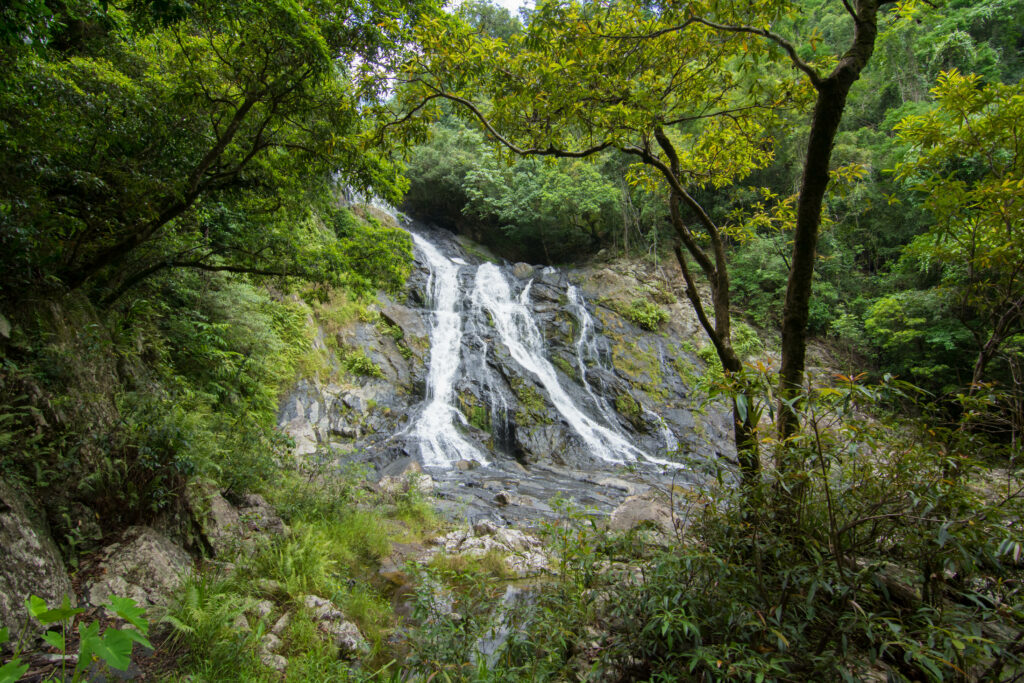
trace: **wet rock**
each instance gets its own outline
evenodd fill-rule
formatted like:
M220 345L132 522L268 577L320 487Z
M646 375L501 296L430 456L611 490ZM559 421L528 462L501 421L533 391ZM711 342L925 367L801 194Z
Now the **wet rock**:
M474 460L460 460L455 463L455 468L461 471L467 471L475 469L481 464Z
M96 577L86 583L84 590L90 604L99 606L108 601L111 595L133 598L139 605L165 605L173 592L179 586L184 574L192 567L192 559L185 550L163 535L148 526L134 526L125 531L119 542L108 545L95 556L88 565L90 570L85 574Z
M512 266L512 272L515 277L521 279L527 279L533 276L536 270L534 266L522 262L518 262Z
M338 650L338 658L351 659L368 653L370 649L368 643L354 624L347 620L345 615L330 601L315 595L308 595L303 598L303 603L310 612L317 624L318 629L329 637Z
M0 624L10 627L11 637L17 639L29 618L23 603L32 594L39 596L52 606L60 603L65 596L74 597L70 580L56 545L52 539L41 515L36 512L22 495L0 479L0 591ZM44 630L33 620L26 635L33 636Z

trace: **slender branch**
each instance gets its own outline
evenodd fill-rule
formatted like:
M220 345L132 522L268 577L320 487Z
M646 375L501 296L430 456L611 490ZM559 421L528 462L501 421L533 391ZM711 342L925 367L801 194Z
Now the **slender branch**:
M691 21L702 24L714 29L729 32L756 35L766 38L780 46L786 52L794 66L806 74L816 89L821 87L823 79L813 67L799 57L793 44L780 35L768 30L747 26L722 24L698 17Z

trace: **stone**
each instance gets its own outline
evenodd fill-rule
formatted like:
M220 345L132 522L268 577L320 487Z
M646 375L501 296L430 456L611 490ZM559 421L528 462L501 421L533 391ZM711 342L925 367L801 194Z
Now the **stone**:
M232 625L235 630L240 631L251 631L250 626L247 619L244 614L239 614L235 619Z
M282 673L287 669L288 663L287 659L283 656L267 652L260 654L260 660L263 665Z
M267 633L261 639L260 647L263 651L273 653L280 649L282 642L278 636L272 633Z
M521 577L540 572L548 569L548 561L543 549L543 543L536 537L517 529L500 527L492 521L487 519L476 522L470 530L455 531L431 540L434 547L433 553L443 551L449 555L465 555L471 557L481 557L491 552L497 552L505 556L506 565L510 571Z
M258 619L264 619L273 613L274 605L270 600L261 600L254 606L252 611L256 615Z
M133 598L139 605L166 605L171 595L178 587L184 574L192 568L192 559L187 552L164 535L147 526L133 526L125 531L119 543L114 543L99 551L90 564L88 575L92 577L83 588L90 604L99 606L108 601L111 595Z
M378 482L378 489L386 495L394 497L406 494L414 490L424 495L430 495L436 487L436 483L431 476L424 473L418 463L412 462L399 475L382 477Z
M668 504L653 489L644 494L627 497L611 514L609 521L609 528L614 531L629 531L644 527L653 528L668 537L672 537L675 533L675 527L672 512Z
M461 471L469 471L475 469L479 467L479 463L473 460L460 460L455 463L456 468Z
M239 511L239 521L251 531L267 534L282 535L288 533L288 528L272 506L259 494L250 493L244 496Z
M290 623L291 618L289 613L284 613L274 624L270 632L279 637L284 633Z
M17 639L29 620L23 603L32 594L42 597L51 607L58 604L68 595L74 605L74 597L70 579L58 550L43 519L20 493L0 479L0 553L4 557L0 562L0 624L9 627L12 638ZM31 637L41 633L44 629L33 620L25 634Z
M330 601L316 595L308 595L303 598L303 603L313 616L319 630L330 638L338 650L338 657L344 659L350 659L367 654L370 650L369 645L356 626L346 619L346 615L342 612Z
M533 276L536 270L535 266L522 262L518 262L513 265L512 271L514 276L519 279L527 279Z

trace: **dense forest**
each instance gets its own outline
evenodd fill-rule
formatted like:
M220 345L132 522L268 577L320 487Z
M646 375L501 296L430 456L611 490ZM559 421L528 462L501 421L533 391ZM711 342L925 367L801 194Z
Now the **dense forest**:
M88 677L154 650L138 676L164 680L894 680L1013 681L1024 675L1021 443L1024 421L1024 1L730 0L669 1L541 0L516 16L486 0L445 8L433 0L23 0L0 7L0 518L19 509L47 539L63 577L14 575L21 522L0 525L0 636L0 682ZM372 468L300 455L279 424L282 397L302 379L344 385L386 377L363 348L331 334L360 322L379 330L408 359L417 349L380 303L404 298L415 271L413 238L381 205L457 233L489 258L562 268L631 264L679 286L651 286L622 314L642 329L667 336L667 303L683 302L697 322L701 377L680 369L704 402L725 407L735 456L723 455L706 489L668 485L670 510L686 507L688 523L665 540L645 528L620 535L569 504L545 529L551 569L534 579L495 658L476 651L512 574L500 556L450 557L401 574L414 599L406 615L380 577L395 547L423 543L454 527L414 483L396 494ZM136 608L137 596L112 595L105 611L60 602L96 574L90 560L128 529L159 528L184 548L194 569L165 603ZM258 493L289 531L223 550L203 522L221 499L238 507ZM369 639L352 657L338 657L339 633L323 630L314 596L327 596ZM462 406L472 425L492 429L480 406ZM614 404L637 424L638 403ZM435 607L443 592L459 609Z

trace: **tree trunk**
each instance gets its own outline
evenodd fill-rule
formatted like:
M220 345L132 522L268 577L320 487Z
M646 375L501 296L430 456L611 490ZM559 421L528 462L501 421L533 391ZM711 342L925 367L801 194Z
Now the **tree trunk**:
M823 201L829 180L829 168L833 143L840 123L850 89L872 54L877 34L877 15L879 2L875 0L862 0L858 5L853 43L830 75L816 84L818 93L813 115L798 202L794 240L783 315L781 361L779 384L779 437L783 442L799 431L799 420L790 403L801 392L804 378L807 331L817 245Z

